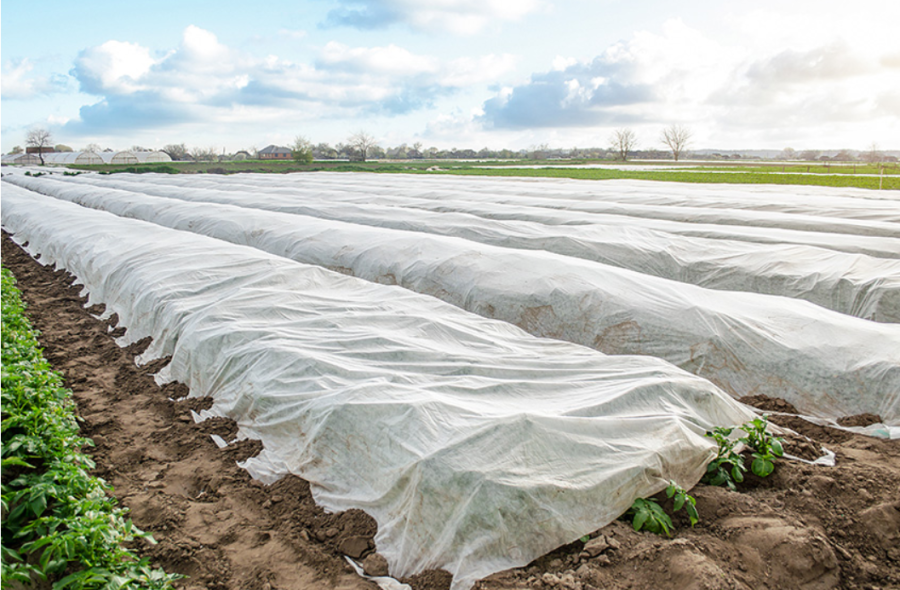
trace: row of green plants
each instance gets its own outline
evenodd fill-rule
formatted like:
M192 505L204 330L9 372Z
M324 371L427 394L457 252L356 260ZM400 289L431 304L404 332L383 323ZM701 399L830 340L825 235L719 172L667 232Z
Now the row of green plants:
M655 170L643 170L637 165L633 169L567 168L488 168L472 165L446 166L441 168L440 173L461 175L564 178L592 180L631 179L702 184L759 184L806 185L861 188L875 190L900 190L900 175L885 175L884 178L836 173L820 174L788 173L773 173L758 169L744 173L731 173L715 174L709 170L689 169Z
M774 472L776 459L783 456L782 438L771 435L768 431L768 416L764 415L737 427L717 427L705 434L717 443L717 456L708 465L702 483L714 486L725 486L734 491L738 491L738 485L743 483L748 469L746 463L750 461L749 471L762 479ZM631 521L635 531L646 530L660 535L671 536L674 527L672 519L655 498L637 498L623 517ZM666 490L666 496L673 500L673 513L685 509L692 528L699 520L695 499L683 488L671 480ZM740 444L749 450L749 459L736 451ZM741 437L731 436L736 429L746 433Z
M108 484L89 473L95 463L81 450L94 444L79 434L78 420L70 391L64 388L62 378L44 359L34 331L24 314L25 308L11 272L2 268L2 487L2 580L4 588L48 583L56 590L139 588L168 589L179 576L152 568L147 558L142 558L123 545L140 538L154 544L152 537L136 528L126 516L127 510L117 506Z

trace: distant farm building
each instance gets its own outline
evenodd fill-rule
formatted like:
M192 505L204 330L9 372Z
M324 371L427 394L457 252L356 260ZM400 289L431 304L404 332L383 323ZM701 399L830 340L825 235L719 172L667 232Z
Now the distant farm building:
M109 152L102 152L98 154L102 159L104 164L135 164L140 163L135 153L130 151L125 151L115 152L111 151Z
M72 164L84 165L97 164L103 164L103 161L99 155L93 152L54 152L44 155L45 164L63 165Z
M143 151L139 152L125 151L114 152L112 151L99 153L84 151L78 152L47 152L43 154L44 162L49 165L86 165L151 163L172 162L171 158L163 152L157 151ZM38 154L26 153L3 155L2 164L31 165L39 165L41 162Z
M41 161L38 155L29 153L19 153L17 154L7 154L2 156L2 164L7 165L40 165Z
M154 163L171 162L172 158L164 152L158 151L139 151L137 152L132 152L137 158L140 163Z
M289 148L272 145L270 145L258 152L258 158L263 159L286 160L291 159L292 153Z

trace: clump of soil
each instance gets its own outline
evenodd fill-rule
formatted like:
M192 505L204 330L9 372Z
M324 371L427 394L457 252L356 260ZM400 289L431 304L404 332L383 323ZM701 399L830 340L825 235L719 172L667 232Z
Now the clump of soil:
M307 481L289 476L269 487L253 480L236 464L262 450L259 441L234 441L238 428L232 421L219 418L196 424L190 414L210 407L211 399L187 398L188 389L179 383L158 387L150 376L164 366L165 359L138 368L133 360L150 342L143 341L121 349L112 338L123 333L115 318L100 321L101 306L87 310L70 276L40 265L4 236L3 263L16 275L32 321L41 332L46 358L65 375L84 420L84 433L95 441L96 473L114 485L116 498L131 509L136 526L153 533L159 545L142 547L157 566L190 576L180 584L184 588L288 590L312 588L375 589L376 585L354 574L342 555L360 558L371 575L384 575L387 568L374 543L375 521L358 509L330 515L314 504ZM823 446L836 454L835 468L782 459L768 479L749 477L739 493L700 484L693 489L701 521L692 529L681 512L675 514L676 531L673 539L636 531L620 520L592 533L588 543L574 542L519 568L499 573L475 584L480 590L547 589L571 590L628 589L900 589L900 444L806 422L786 401L758 396L741 400L771 414L770 422L795 431L784 438L787 453L811 460L821 455ZM405 580L416 590L447 590L452 580L447 572L429 571ZM879 417L861 416L847 418L846 425L865 425ZM233 444L219 449L211 434ZM671 512L671 501L660 495L659 502Z

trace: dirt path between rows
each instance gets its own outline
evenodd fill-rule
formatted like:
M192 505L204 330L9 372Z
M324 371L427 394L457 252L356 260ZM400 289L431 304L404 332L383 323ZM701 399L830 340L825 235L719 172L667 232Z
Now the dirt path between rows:
M133 361L147 342L120 349L113 340L123 331L93 317L69 275L40 265L3 234L2 263L14 273L49 361L64 374L84 419L83 430L95 443L96 474L113 484L118 501L131 509L135 525L153 534L159 545L140 547L160 567L190 576L180 584L184 589L273 590L325 588L347 590L378 588L352 571L342 555L363 558L370 573L384 575L386 565L374 551L375 521L358 510L329 515L314 504L306 481L290 476L269 487L254 481L236 463L260 452L259 442L246 440L220 450L210 435L233 441L237 425L219 417L195 424L190 411L211 406L210 400L194 399L174 402L188 394L183 384L158 387L151 376L165 361L138 368ZM809 438L790 437L786 451L799 456L814 456L822 445L836 453L837 466L831 468L784 460L767 480L750 477L742 493L700 485L693 490L702 522L693 529L677 517L678 531L672 540L634 531L626 522L615 522L593 533L589 544L573 543L520 568L497 574L477 584L479 589L556 588L565 590L670 588L675 589L900 589L900 441L886 441L817 426L791 415L795 410L783 401L763 398L744 401L778 414L772 420ZM448 589L449 575L433 571L405 581L418 590Z

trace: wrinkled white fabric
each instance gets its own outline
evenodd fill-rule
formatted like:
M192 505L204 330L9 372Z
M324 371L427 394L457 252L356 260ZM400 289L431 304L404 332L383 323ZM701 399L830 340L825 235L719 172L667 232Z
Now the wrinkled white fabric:
M900 261L797 244L765 244L684 236L628 225L546 225L528 221L486 219L467 213L441 212L371 203L336 203L323 200L308 186L283 194L199 188L192 184L211 184L202 179L173 186L156 182L166 179L156 175L152 180L108 178L94 175L78 180L79 184L198 202L222 203L388 228L456 237L501 247L548 251L598 262L713 289L754 292L803 299L835 311L877 321L900 323ZM21 178L12 181L48 195L59 194L60 186L49 180ZM369 175L357 182L376 181L381 178ZM53 176L53 180L65 181L66 177ZM838 210L852 212L848 205Z
M636 497L652 495L672 479L690 488L716 451L704 432L714 425L742 423L754 414L709 383L656 358L629 356L610 357L571 343L535 338L506 323L485 319L434 299L397 287L378 285L219 240L89 209L2 183L2 224L42 262L68 269L86 286L90 304L105 303L127 329L123 344L151 335L153 341L142 360L172 355L162 377L187 383L192 396L212 396L212 412L236 419L243 435L261 439L266 449L256 463L309 479L315 499L330 510L361 508L378 521L377 545L395 575L410 575L427 568L442 567L454 574L454 589L468 588L476 579L512 566L519 566L618 517Z
M34 186L55 187L57 196L118 214L255 247L282 257L337 270L375 282L397 284L488 317L505 320L539 336L556 338L592 347L610 354L639 354L660 357L709 380L736 397L759 394L786 399L806 414L830 418L866 413L880 415L888 426L900 426L900 325L875 323L836 313L802 301L759 294L715 291L557 254L495 247L454 238L386 229L261 210L148 196L143 194L41 180L30 181Z
M899 191L863 191L883 198L842 198L833 212L859 209L874 217L876 229L864 230L870 223L852 219L852 225L835 226L836 219L818 218L814 212L821 199L813 193L806 197L803 188L816 188L821 195L842 195L846 189L822 192L829 187L780 187L785 196L796 189L800 195L792 199L806 204L800 217L775 210L710 210L706 223L675 205L646 209L623 211L618 200L626 198L617 187L626 182L642 187L644 191L657 195L697 185L632 181L568 181L564 179L531 179L378 174L316 173L291 175L245 174L228 176L204 175L159 175L150 186L161 184L189 188L212 188L248 193L260 192L268 196L316 195L325 201L362 204L375 202L390 206L441 212L459 212L502 221L530 221L547 225L618 225L656 230L684 236L776 244L800 244L840 251L889 258L900 258L900 228L888 211L900 201ZM563 204L556 196L557 186L570 186L570 182L581 191L580 198L588 207L608 203L617 209L616 214L582 210L576 202ZM756 187L717 185L717 192L748 203L774 197ZM759 217L774 214L786 219L784 225ZM75 182L96 182L96 175L76 177ZM126 181L127 175L116 175L114 182ZM797 209L784 205L790 212Z

